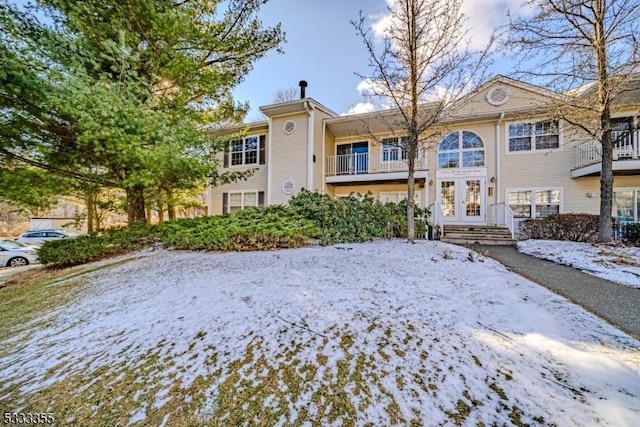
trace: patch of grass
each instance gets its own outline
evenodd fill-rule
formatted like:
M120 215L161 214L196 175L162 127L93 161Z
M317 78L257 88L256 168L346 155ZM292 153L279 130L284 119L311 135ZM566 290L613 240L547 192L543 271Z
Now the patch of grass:
M496 383L491 383L489 386L489 388L497 394L501 399L506 400L508 399L506 394L503 389L499 387Z

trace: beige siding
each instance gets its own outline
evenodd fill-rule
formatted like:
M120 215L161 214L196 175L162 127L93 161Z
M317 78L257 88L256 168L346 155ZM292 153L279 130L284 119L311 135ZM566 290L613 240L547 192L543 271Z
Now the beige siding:
M266 191L267 187L267 165L256 165L256 170L253 175L246 180L242 180L232 183L211 188L209 192L210 201L208 213L211 215L217 215L222 214L222 195L224 192L247 191ZM246 166L236 166L231 168L222 168L221 171L235 170L240 171L250 169Z
M308 153L308 113L272 118L272 134L271 173L270 204L286 204L291 196L286 194L282 190L283 183L290 180L294 183L295 190L294 194L307 187ZM283 130L283 125L290 120L294 121L296 125L294 133L287 135Z
M455 111L454 117L461 118L465 118L472 117L479 114L490 114L494 113L498 115L503 112L509 112L526 110L530 110L543 106L548 103L549 99L541 94L537 93L514 86L504 84L500 82L496 82L488 87L467 99L462 106ZM510 93L510 97L504 104L497 106L490 104L486 98L488 92L498 86L508 86Z
M407 190L407 184L389 183L391 184L348 185L342 186L334 186L329 184L330 189L328 193L336 197L348 196L350 193L364 195L370 192L374 198L380 198L380 193L387 192L401 192L406 194ZM419 198L421 207L427 206L424 200L427 200L425 184L416 184L414 192L419 193Z

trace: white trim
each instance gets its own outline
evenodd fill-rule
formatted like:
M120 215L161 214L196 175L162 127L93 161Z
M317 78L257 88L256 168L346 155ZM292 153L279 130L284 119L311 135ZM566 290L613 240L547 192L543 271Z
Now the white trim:
M296 122L293 120L287 120L283 125L283 133L287 135L290 135L294 133L296 129ZM286 129L288 124L292 123L293 127L291 131L287 131Z
M524 218L514 217L515 220L533 219L537 219L535 212L535 192L540 191L559 190L559 213L564 213L564 187L550 186L542 186L538 187L534 186L535 187L512 187L506 188L504 193L505 197L505 203L509 206L509 198L508 196L510 192L531 192L531 216L528 218Z
M449 224L461 224L486 225L488 220L489 204L488 206L487 195L487 179L486 175L472 175L458 176L453 175L449 176L443 176L437 177L435 187L435 201L442 205L442 183L447 182L454 181L454 209L455 215L451 216L447 216L443 215L443 222ZM480 195L481 199L480 204L480 216L468 216L465 214L466 210L466 200L464 197L465 181L475 180L480 181Z
M513 121L505 122L505 154L508 155L536 154L540 154L564 151L563 131L564 123L562 120L558 120L558 140L559 146L558 148L542 149L535 149L535 138L531 141L532 145L531 150L513 151L509 151L509 126L513 124L521 124L519 123L535 125L535 124L541 122L552 121L555 119L546 119L543 119L527 121L524 120L520 121ZM536 135L532 132L532 136Z
M509 100L511 95L511 91L509 87L505 85L496 85L487 91L485 98L488 103L493 106L499 106L505 104ZM492 99L493 94L500 89L505 91L505 98L501 101L496 101Z
M309 191L313 191L313 165L314 143L314 122L315 112L313 106L310 106L310 104L305 103L308 113L308 132L307 139L308 137L307 170L307 184L306 189Z
M234 169L252 167L260 167L260 136L265 135L263 132L258 134L250 134L243 136L239 138L234 138L229 141L228 162L228 167L225 169ZM257 144L258 144L256 152L256 163L245 163L245 155L246 151L244 148L245 139L253 138L257 138ZM243 164L232 165L232 157L233 151L231 151L231 146L232 142L241 138L243 145L243 152L242 150L243 158Z
M339 175L326 177L326 183L331 184L335 183L352 182L380 181L389 180L404 180L408 179L408 172L393 172L389 173L385 172L385 173L362 174L350 175ZM427 178L429 172L425 170L426 171L416 171L414 175L415 178Z
M272 175L273 171L272 164L272 125L273 127L272 118L270 118L268 120L269 126L268 124L267 147L267 183L267 187L265 197L265 205L271 205L271 197Z
M496 124L495 129L495 150L496 162L495 166L496 170L495 177L495 184L494 193L495 203L499 205L500 201L499 194L501 194L500 188L501 180L501 167L500 134L500 128L505 116L505 112L502 112Z
M634 217L632 221L636 222L640 221L640 209L638 209L640 198L640 185L634 187L614 187L611 193L622 192L633 192L632 203L632 209ZM612 210L612 216L616 217ZM612 198L612 209L613 207L613 196Z
M599 174L601 173L601 163L597 163L574 169L570 173L570 178L577 178L590 175ZM617 160L613 162L612 171L636 170L640 171L640 160Z
M240 209L243 210L247 207L259 207L259 196L260 190L241 190L237 191L227 191L228 196L227 205L227 211L222 213L231 213L231 194L242 194ZM256 204L249 206L245 206L245 194L254 194L256 199Z
M322 176L322 184L320 192L323 194L326 192L326 160L325 156L326 144L326 120L322 120L322 138L321 142L322 152L321 158Z
M487 163L486 152L487 147L483 139L476 131L465 129L461 129L450 132L441 139L436 148L436 170L464 169L465 168L485 168ZM449 153L458 152L458 168L440 168L439 161L439 154L442 153ZM483 154L483 165L479 166L463 166L463 152L474 152L480 150ZM463 131L475 135L480 141L483 147L477 148L463 148L463 137L462 139ZM447 136L458 133L459 148L456 150L440 150L440 146Z

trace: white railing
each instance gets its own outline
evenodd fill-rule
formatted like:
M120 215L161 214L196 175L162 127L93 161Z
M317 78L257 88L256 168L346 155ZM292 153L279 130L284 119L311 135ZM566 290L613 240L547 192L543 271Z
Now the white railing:
M623 135L623 132L612 132L611 137L614 142L613 147L613 160L636 159L640 158L640 129L633 132ZM577 168L593 164L600 163L602 158L601 144L596 141L589 141L576 146L576 160L575 167Z
M507 203L500 203L496 204L490 205L490 208L492 208L492 221L497 225L505 225L510 231L513 239L515 237L518 223L515 218L513 211Z
M435 203L429 206L429 210L431 214L431 223L430 225L436 229L440 236L444 236L444 217L441 205L437 200Z
M326 176L366 174L392 172L403 172L408 170L408 166L407 161L400 158L399 153L390 152L386 153L357 153L331 156L327 156L326 163ZM424 158L416 158L415 170L424 170L428 167Z

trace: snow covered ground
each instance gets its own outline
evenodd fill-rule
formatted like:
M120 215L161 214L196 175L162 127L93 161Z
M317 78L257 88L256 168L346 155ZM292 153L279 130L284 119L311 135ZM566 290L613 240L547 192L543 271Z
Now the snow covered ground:
M437 242L378 242L255 253L218 254L165 251L148 252L136 260L69 279L78 281L75 301L57 309L0 344L0 401L10 402L15 410L44 404L61 422L91 425L137 424L171 426L184 419L213 420L215 425L367 425L509 425L513 424L590 426L594 425L633 426L640 425L640 343L562 298L510 272L496 262L459 247ZM59 402L68 395L67 406Z
M530 239L518 242L518 250L533 256L576 268L586 273L618 283L633 287L640 288L640 248L622 246L611 244L592 244L567 241L539 240Z

